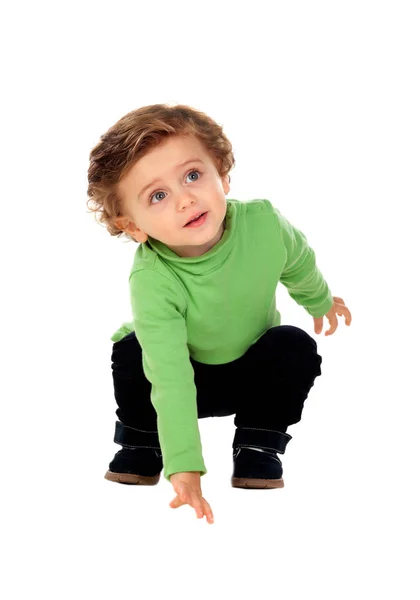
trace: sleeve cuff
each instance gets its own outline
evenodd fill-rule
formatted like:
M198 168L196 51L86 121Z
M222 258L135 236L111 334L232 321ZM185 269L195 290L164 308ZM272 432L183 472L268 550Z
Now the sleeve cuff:
M333 306L334 302L331 292L330 292L327 299L320 305L310 308L306 307L307 312L314 318L318 318L326 315L330 311Z
M196 471L200 472L201 476L205 475L207 471L203 460L187 460L183 459L175 460L171 461L168 465L164 465L164 478L170 481L170 476L175 473L182 472Z

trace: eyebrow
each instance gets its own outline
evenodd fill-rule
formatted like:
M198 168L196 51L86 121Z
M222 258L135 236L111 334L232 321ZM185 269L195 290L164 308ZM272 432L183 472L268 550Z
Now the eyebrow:
M146 190L162 179L159 178L155 178L155 179L142 188L137 197L139 199L144 194ZM205 164L201 159L197 158L191 158L177 165L176 164L176 168L179 168L193 162L199 162L203 164Z

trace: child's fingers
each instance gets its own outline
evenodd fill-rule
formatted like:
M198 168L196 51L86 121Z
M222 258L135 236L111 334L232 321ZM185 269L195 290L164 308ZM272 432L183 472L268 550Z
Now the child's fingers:
M170 506L173 508L177 508L185 504L185 502L183 502L179 496L178 494L170 503Z
M195 500L193 500L192 506L195 508L198 518L206 517L208 523L214 523L214 517L210 506L203 496L197 494Z
M208 502L203 498L204 510L208 523L213 523L214 521L214 517L210 506Z
M180 483L178 484L173 486L173 488L178 497L184 502L186 502L187 492L187 491L182 483Z
M204 512L202 502L203 499L202 496L195 492L192 492L191 495L189 503L195 510L198 518L202 518L204 514Z
M170 507L175 508L187 504L191 505L196 511L198 517L201 513L202 518L204 512L198 499L192 493L193 499L185 492L181 492L183 496L177 495L170 503Z
M345 318L346 325L350 325L352 320L352 316L351 313L347 307L346 307L345 311L343 308L343 311Z
M202 518L205 514L208 523L214 523L214 517L210 506L206 500L198 494L191 493L191 499L187 499L188 494L186 494L186 499L184 502L178 494L170 503L170 507L177 508L185 504L189 504L196 510L197 518Z
M179 485L174 486L174 491L175 491L177 495L175 499L172 502L176 501L177 505L186 504L191 504L191 495L187 487L182 483L178 484Z
M200 493L196 491L192 491L181 481L175 488L177 495L170 504L171 507L176 508L184 504L189 504L196 512L197 518L202 518L205 513L208 517L208 510L206 506L206 502Z

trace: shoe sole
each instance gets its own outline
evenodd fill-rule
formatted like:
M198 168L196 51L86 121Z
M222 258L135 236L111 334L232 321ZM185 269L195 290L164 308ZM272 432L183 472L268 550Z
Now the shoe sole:
M245 488L261 489L265 489L284 488L284 479L267 479L241 478L231 477L231 483L232 487Z
M112 472L108 470L105 475L104 478L110 481L126 484L137 485L155 485L159 482L160 474L158 474L155 476L143 476L135 474L123 473L118 473Z

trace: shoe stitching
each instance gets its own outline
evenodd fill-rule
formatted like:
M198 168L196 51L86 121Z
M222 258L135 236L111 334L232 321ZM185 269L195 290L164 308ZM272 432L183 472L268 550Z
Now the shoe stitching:
M277 431L275 430L259 428L243 427L238 427L241 429L259 430L268 431Z

